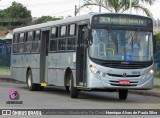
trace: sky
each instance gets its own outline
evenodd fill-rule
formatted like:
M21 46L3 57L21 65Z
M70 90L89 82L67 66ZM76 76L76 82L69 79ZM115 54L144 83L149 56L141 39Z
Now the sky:
M6 8L10 6L13 1L15 1L21 3L25 6L26 6L28 10L31 10L32 17L39 17L48 15L53 16L66 16L71 15L69 16L74 16L74 14L75 4L78 7L83 4L83 0L0 0L0 8L1 10ZM160 18L160 0L156 0L155 4L151 6L148 5L144 5L152 12L154 19ZM91 7L87 8L83 8L78 15L81 15L86 14L90 12L98 12L98 7ZM134 14L138 13L140 15L144 15L144 13L140 11L136 11L132 10L133 15ZM102 9L102 12L107 12L109 11L105 11L107 10ZM129 11L126 12L129 13Z

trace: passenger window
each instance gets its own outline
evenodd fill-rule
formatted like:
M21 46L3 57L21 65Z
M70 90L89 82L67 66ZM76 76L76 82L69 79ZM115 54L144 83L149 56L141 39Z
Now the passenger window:
M72 38L68 38L67 46L67 50L75 50L76 45L75 44L75 39L77 38L74 37Z
M57 38L58 36L58 29L59 28L56 27L52 28L51 33L51 39Z
M19 42L24 42L24 33L21 33L20 36L20 38Z
M35 31L34 41L35 40L36 41L40 40L40 30L39 30Z
M50 51L56 51L57 49L57 39L55 40L50 40Z
M76 32L76 28L75 24L71 24L69 30L70 28L69 32L69 36L75 36Z
M66 26L62 26L61 29L60 37L61 35L61 37L65 37L66 35Z
M17 53L18 52L18 48L17 44L13 44L13 53Z
M14 43L18 43L19 41L19 34L14 34L13 44Z
M33 36L33 32L28 32L27 41L32 41Z
M64 38L60 39L59 38L58 46L58 50L66 50L66 39Z

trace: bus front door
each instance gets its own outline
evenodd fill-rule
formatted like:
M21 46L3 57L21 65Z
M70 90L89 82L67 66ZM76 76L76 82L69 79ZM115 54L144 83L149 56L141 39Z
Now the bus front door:
M79 26L78 29L78 36L77 49L76 60L77 58L76 65L76 77L77 81L76 82L78 86L86 86L86 65L87 61L86 63L87 59L86 57L87 55L87 48L86 43L84 39L86 37L84 37L87 26L85 25L81 26Z

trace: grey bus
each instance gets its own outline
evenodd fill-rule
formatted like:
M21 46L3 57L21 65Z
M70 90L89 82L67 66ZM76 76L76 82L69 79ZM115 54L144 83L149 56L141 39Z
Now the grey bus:
M126 100L128 95L128 90L132 89L141 90L145 90L152 89L153 85L153 76L154 72L153 63L153 23L151 18L142 16L125 14L101 13L94 13L81 16L55 21L14 29L14 35L11 58L11 72L12 78L27 83L29 90L33 91L42 90L46 86L60 86L65 87L67 91L70 91L71 98L77 98L80 90L89 91L95 91L118 92L119 100Z

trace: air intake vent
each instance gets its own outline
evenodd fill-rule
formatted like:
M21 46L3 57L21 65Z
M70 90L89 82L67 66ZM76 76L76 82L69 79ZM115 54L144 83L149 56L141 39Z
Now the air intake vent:
M123 77L125 76L117 74L113 74L107 73L108 76L117 77ZM124 77L139 77L142 75L128 75L126 76Z
M146 62L124 62L112 61L108 61L104 63L101 65L108 67L114 68L125 69L140 69L148 67L152 65L154 63L152 61Z

